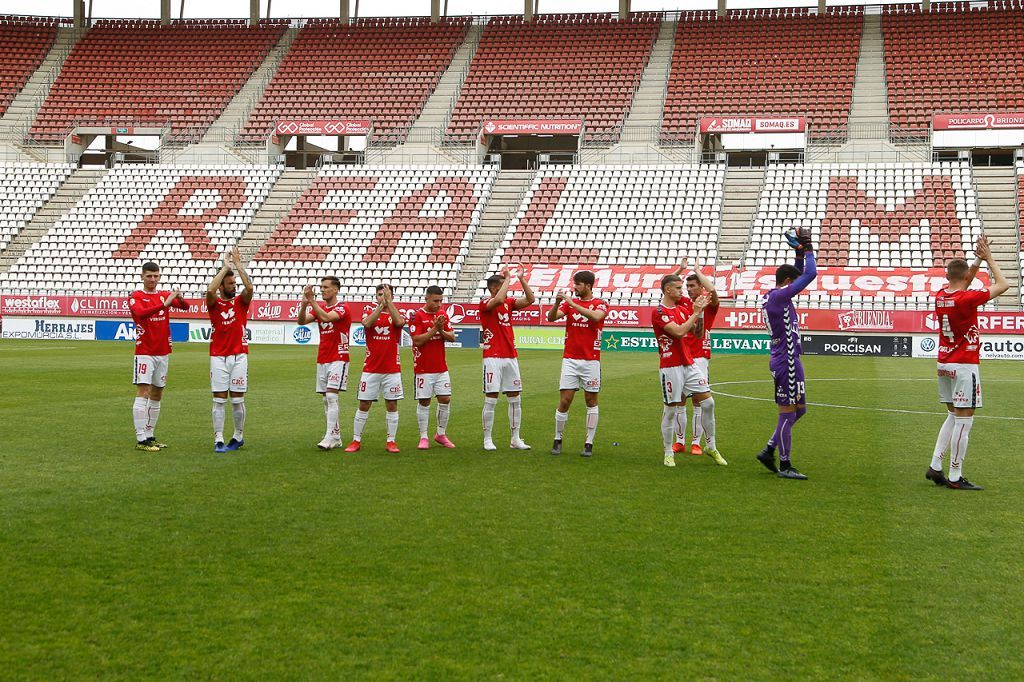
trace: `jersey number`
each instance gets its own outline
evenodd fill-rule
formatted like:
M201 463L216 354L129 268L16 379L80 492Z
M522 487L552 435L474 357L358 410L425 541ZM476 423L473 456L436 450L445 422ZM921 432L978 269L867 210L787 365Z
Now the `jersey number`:
M417 380L417 384L418 388L422 388L421 389L425 387L425 379L423 378L418 378Z
M940 315L940 320L941 332L951 343L955 340L954 335L949 322L948 316L944 315Z
M360 391L364 393L366 392L366 388L367 386L366 382L361 382L360 387Z
M488 383L492 383L494 374L493 372L486 372L486 382Z
M143 363L139 363L139 372L143 374L145 374L147 370L147 364Z

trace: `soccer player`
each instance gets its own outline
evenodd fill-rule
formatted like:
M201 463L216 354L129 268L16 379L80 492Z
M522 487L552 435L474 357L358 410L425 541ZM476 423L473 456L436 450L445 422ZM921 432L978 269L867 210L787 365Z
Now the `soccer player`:
M345 452L360 451L362 435L372 405L383 393L386 409L386 450L390 453L400 453L396 441L399 418L397 401L404 398L400 364L400 351L401 331L406 323L393 303L393 287L385 283L376 287L377 306L363 318L362 322L366 335L366 354L358 394L359 405L355 415L353 441L345 448Z
M710 331L714 324L720 305L719 297L712 281L702 273L699 265L694 265L693 270L685 279L687 297L680 303L685 306L692 306L692 301L705 293L710 297L708 306L704 310L694 327L684 338L684 342L696 368L702 373L710 389L709 364L711 353L711 344ZM708 395L701 400L696 396L691 396L693 403L693 437L689 450L691 455L707 454L720 465L728 464L716 449L713 434L709 441L704 426L704 409L711 410L711 432L715 432L714 401L709 391ZM672 450L677 453L686 451L685 433L678 435L677 441ZM700 446L700 438L704 436L710 452L704 453ZM674 274L679 275L686 270L686 260Z
M695 401L703 400L697 396L710 396L707 380L694 365L683 338L693 329L710 300L710 296L702 295L692 302L692 307L680 304L684 298L683 281L678 275L670 274L661 279L662 300L652 316L652 325L658 345L660 358L660 374L664 407L661 427L664 450L664 466L675 467L673 447L677 434L686 434L685 396L693 394Z
M247 317L254 290L252 282L244 268L238 249L234 246L224 257L223 265L210 283L206 296L206 306L212 326L210 349L210 378L213 397L212 415L214 435L214 451L218 453L237 450L244 445L244 427L246 416L244 398L247 388L248 342L246 336ZM228 443L224 444L224 428L229 395L234 428L233 436ZM237 271L245 288L239 295L233 266Z
M154 432L160 414L162 395L166 382L170 354L172 350L169 308L188 309L180 290L158 291L157 287L161 278L159 266L153 262L147 262L142 265L141 275L143 288L132 293L129 298L129 307L135 326L136 334L133 383L137 386L132 412L138 450L153 452L163 449L167 445L156 440Z
M520 433L522 413L521 398L522 384L512 322L513 312L534 304L535 296L526 279L520 277L524 298L508 297L508 291L513 275L507 266L499 275L492 275L486 282L490 296L480 303L479 308L482 329L483 387L485 395L482 417L485 451L497 451L492 439L494 416L499 393L503 392L507 397L511 439L510 448L518 450L529 450L530 446L521 439Z
M606 302L593 296L593 287L596 280L594 273L586 270L573 274L575 299L561 292L556 295L555 305L547 312L547 318L550 323L566 317L566 334L559 387L560 393L559 404L555 412L555 434L551 454L560 455L562 448L562 438L568 419L568 413L577 390L583 388L586 406L586 438L581 456L590 457L593 453L593 444L599 417L598 399L601 382L600 353L602 332L608 309Z
M962 468L967 449L975 409L983 407L979 367L980 359L980 336L977 313L978 307L1003 294L1010 287L991 253L990 242L982 235L976 243L976 254L988 264L993 282L988 290L967 290L976 268L969 268L965 259L950 260L946 268L947 286L936 294L935 311L939 324L938 363L937 367L939 398L947 407L947 417L940 430L926 478L938 485L960 490L983 490L962 475ZM950 452L949 477L943 476L943 458L947 448Z
M793 426L806 412L805 376L800 356L802 352L799 329L799 319L792 299L807 287L817 276L810 234L803 230L787 234L787 240L796 253L795 263L782 265L776 271L776 287L765 295L763 305L764 316L771 336L769 367L774 379L775 398L778 408L777 426L766 446L757 456L758 461L782 478L806 481L807 477L791 465L791 434ZM775 448L779 448L779 465L775 463Z
M339 391L346 391L349 370L350 352L349 332L351 325L351 315L346 306L337 299L340 288L340 280L333 275L321 278L320 287L322 303L316 302L312 286L305 286L297 320L301 326L316 320L319 330L319 341L317 364L316 392L322 396L326 420L326 429L324 437L316 446L323 451L341 447L339 409Z
M447 315L440 310L444 291L436 285L427 287L424 306L416 311L409 323L409 331L413 341L414 390L417 401L417 419L420 435L418 449L425 450L429 448L428 432L431 397L437 397L437 427L433 441L446 448L455 448L454 444L445 433L450 413L451 381L446 362L445 341L455 342L456 337Z

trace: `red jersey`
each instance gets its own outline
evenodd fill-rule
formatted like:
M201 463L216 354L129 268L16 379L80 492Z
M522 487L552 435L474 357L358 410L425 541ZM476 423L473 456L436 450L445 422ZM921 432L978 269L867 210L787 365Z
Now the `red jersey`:
M400 373L400 352L401 330L405 322L400 318L392 322L389 312L383 312L376 321L375 325L365 329L366 337L366 354L363 371L367 373L374 373L387 374Z
M351 315L344 303L338 302L331 306L322 301L319 306L327 313L336 312L341 316L337 322L324 322L317 319L319 331L319 345L317 359L318 364L328 363L340 361L349 363L350 357L349 334L351 327Z
M140 289L129 296L129 308L135 325L136 341L134 355L161 356L172 353L169 310L163 304L170 292L162 291L147 292ZM187 310L187 305L174 301L170 306Z
M664 331L664 327L668 324L673 323L683 325L692 313L688 313L686 307L682 303L674 307L667 307L659 305L652 316L652 324L658 345L660 357L660 367L665 368L693 364L692 358L687 349L683 339L675 339Z
M486 308L486 300L479 304L480 319L483 332L481 342L484 358L517 358L512 321L512 316L515 299L511 297L507 297L504 303L489 311Z
M980 336L977 309L990 300L989 290L963 290L949 291L944 289L936 294L935 311L939 326L938 363L980 364Z
M216 298L212 306L207 303L207 307L212 326L212 333L210 345L210 356L215 357L244 354L248 354L248 342L246 336L246 327L249 303L240 296L236 296L230 299Z
M443 337L437 334L420 347L413 346L414 374L425 374L442 373L449 370L446 363L445 342ZM414 315L410 322L410 334L417 336L423 334L433 327L436 320L441 311L432 314L421 308ZM446 315L443 330L452 331L450 322Z
M712 347L710 332L713 326L719 309L719 305L709 305L701 313L702 328L700 336L696 335L697 325L692 331L685 335L683 340L690 358L706 358L710 359ZM692 300L687 298L680 302L680 306L684 308L687 318L693 314Z
M566 315L566 334L563 357L571 359L584 360L600 360L601 340L602 331L604 326L604 318L599 322L594 322L572 308L568 302L563 302L559 310ZM608 308L604 301L596 298L588 300L572 299L579 306L590 310L607 312Z

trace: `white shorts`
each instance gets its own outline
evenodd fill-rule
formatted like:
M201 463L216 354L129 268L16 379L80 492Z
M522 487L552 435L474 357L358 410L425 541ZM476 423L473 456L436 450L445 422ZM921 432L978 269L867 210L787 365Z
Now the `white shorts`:
M346 391L349 368L349 363L344 361L336 361L334 362L317 364L316 392L321 394L331 391Z
M370 373L362 372L357 399L361 401L375 401L382 397L386 400L400 400L404 398L401 373Z
M982 407L982 394L979 365L958 363L938 363L938 383L939 399L941 403L952 403L955 408L965 408L974 409Z
M248 354L243 354L224 356L210 356L210 372L211 392L247 392L247 368Z
M684 401L685 397L698 393L709 392L708 381L694 365L681 365L679 366L660 369L660 375L664 404L680 403Z
M517 358L483 358L483 393L499 393L518 392L522 391L522 382Z
M134 373L133 384L140 385L140 384L149 385L159 388L163 388L166 384L166 380L169 362L169 355L158 356L136 355L134 359Z
M601 381L601 373L600 362L596 360L586 360L563 358L559 386L560 390L577 390L582 389L586 392L593 393L600 393Z
M415 387L414 392L416 400L429 399L436 396L451 396L452 392L449 371L439 373L434 373L414 374L414 381Z
M709 358L700 357L698 358L694 358L693 366L701 375L707 385L706 391L710 391L709 364ZM694 394L688 391L687 396Z

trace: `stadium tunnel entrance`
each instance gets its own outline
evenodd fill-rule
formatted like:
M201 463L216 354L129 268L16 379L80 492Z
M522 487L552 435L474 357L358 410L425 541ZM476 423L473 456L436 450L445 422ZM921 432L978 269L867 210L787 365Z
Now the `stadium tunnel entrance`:
M489 120L484 122L477 137L477 158L487 157L498 160L502 169L519 170L536 169L540 163L576 163L584 130L584 122L579 119L546 119L542 120Z
M758 167L773 163L798 163L803 160L807 139L806 119L802 117L771 118L751 116L701 116L697 136L697 145L703 158L726 162L729 166Z
M114 126L97 124L76 126L65 138L64 149L67 162L82 167L101 167L108 168L125 163L159 163L160 152L164 139L171 131L169 126Z
M301 170L316 167L325 163L340 164L363 164L365 157L365 150L370 143L373 127L371 119L291 120L278 120L273 132L268 136L267 147L269 158L283 158L286 166Z

